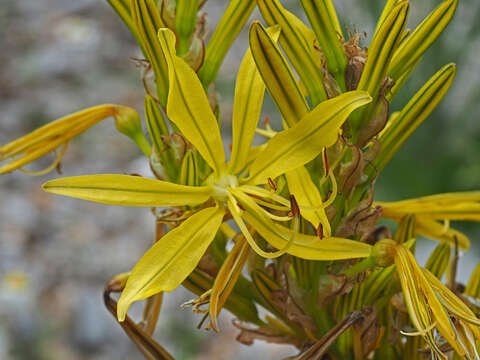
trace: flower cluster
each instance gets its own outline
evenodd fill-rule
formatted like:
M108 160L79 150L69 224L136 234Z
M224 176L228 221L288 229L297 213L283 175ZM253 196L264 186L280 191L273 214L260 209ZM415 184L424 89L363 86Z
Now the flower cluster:
M205 19L201 11L204 0L109 0L139 43L148 65L143 76L145 91L145 118L150 140L144 136L140 118L134 109L116 105L99 105L62 118L0 148L1 160L11 160L0 167L0 174L18 169L33 174L43 174L58 166L70 140L106 118L113 117L117 129L136 143L151 164L151 177L109 174L56 178L42 185L46 192L111 205L153 207L157 229L154 243L129 273L121 274L108 281L104 302L140 350L148 359L173 359L151 336L160 310L162 294L183 285L199 296L188 304L211 320L206 327L219 331L217 318L224 307L239 319L233 324L240 329L239 341L248 344L256 339L296 345L301 352L295 359L319 359L328 353L331 358L404 358L419 359L428 351L436 358L446 358L449 352L460 358L477 359L480 333L476 298L480 297L480 267L464 289L455 280L459 249L468 250L469 239L449 225L454 220L480 221L480 192L451 193L389 203L373 200L376 177L405 141L431 113L447 93L455 75L455 64L444 65L411 99L400 112L390 113L389 105L431 45L445 29L455 13L458 0L446 0L411 33L406 27L410 5L408 0L388 0L368 48L360 46L359 33L345 38L331 0L300 0L311 25L311 29L277 0L232 0L207 44ZM226 52L257 5L268 28L256 21L250 26L249 45L237 74L231 123L233 140L228 158L220 131L220 112L213 83ZM264 129L258 126L266 89L276 105L284 126L275 132L266 120ZM417 234L441 241L423 270L414 258ZM62 152L51 166L40 172L26 171L23 166L60 147ZM126 315L130 304L147 298L143 322L137 324ZM399 223L395 233L377 223L384 217ZM262 145L252 146L256 133L267 138ZM122 292L118 304L109 296L111 291ZM256 307L266 309L270 314L261 319ZM440 281L447 274L448 287Z

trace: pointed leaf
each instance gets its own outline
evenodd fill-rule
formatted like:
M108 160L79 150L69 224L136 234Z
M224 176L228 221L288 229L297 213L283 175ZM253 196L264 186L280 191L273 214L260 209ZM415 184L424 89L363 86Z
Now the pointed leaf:
M158 98L164 108L166 105L169 82L166 60L161 48L157 36L157 31L165 26L162 20L157 6L154 0L131 0L131 5L132 17L140 38L147 57L151 65L155 75Z
M323 102L310 112L298 123L293 127L279 133L269 140L264 151L260 153L250 169L250 177L246 180L250 184L259 184L266 183L269 177L274 178L286 172L294 169L312 160L321 152L323 148L331 146L337 139L339 129L352 111L370 102L371 98L366 92L352 91Z
M203 64L198 73L204 87L207 88L216 77L220 67L227 52L240 31L243 27L255 7L255 0L231 0L228 6L224 12L208 43Z
M286 60L273 40L259 22L254 22L250 29L250 47L255 62L269 92L276 104L287 125L291 127L309 111L308 105Z
M165 235L148 250L132 270L118 303L118 309L117 314L119 321L123 321L131 303L148 297L160 292L175 290L195 268L213 239L222 221L225 212L223 208L211 207L202 210L188 218L185 222Z
M145 178L137 176L103 174L105 175L91 175L61 178L49 181L42 186L44 190L50 193L91 201L104 204L130 206L169 206L198 205L208 200L211 194L210 188L206 187L197 187L185 186L163 181Z
M321 48L325 56L328 68L335 77L340 88L344 91L346 90L345 79L345 72L347 64L347 59L341 39L343 39L342 32L334 6L332 0L301 0L302 5L315 33Z
M314 49L314 44L315 34L309 29L293 14L285 9L278 0L258 0L257 3L264 19L271 26L276 24L280 25L282 30L279 42L284 51L306 88L313 106L315 106L326 99L326 94L323 84L323 77L321 71L315 59L317 50Z
M248 159L250 148L254 137L257 124L261 114L261 109L265 91L265 85L261 76L257 69L250 50L248 49L241 64L236 80L235 93L233 109L232 124L233 139L231 159L229 164L230 172L235 174L242 170L245 166ZM280 33L280 28L271 28L268 30L272 35L273 39L276 41Z
M204 90L196 74L184 60L175 55L175 36L173 32L167 29L161 29L158 34L161 48L167 60L170 86L168 95L167 112L169 119L175 123L183 134L196 148L205 160L215 171L220 172L225 168L225 155L218 125L216 118L212 111L208 100Z

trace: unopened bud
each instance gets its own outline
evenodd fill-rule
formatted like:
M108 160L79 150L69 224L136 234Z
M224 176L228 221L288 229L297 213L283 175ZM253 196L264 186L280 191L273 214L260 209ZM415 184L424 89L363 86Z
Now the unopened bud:
M146 156L150 156L151 150L151 146L145 138L143 134L140 118L137 112L133 109L128 107L119 106L114 109L115 124L118 131L132 139L139 147Z
M396 252L396 246L399 246L394 240L390 239L383 239L376 243L373 247L372 251L371 256L375 262L378 266L386 267L391 265L394 263L394 259Z

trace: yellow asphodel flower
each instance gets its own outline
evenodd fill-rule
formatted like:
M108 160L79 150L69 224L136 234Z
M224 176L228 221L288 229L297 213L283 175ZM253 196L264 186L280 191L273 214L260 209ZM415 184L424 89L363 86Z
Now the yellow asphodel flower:
M43 187L47 192L108 204L131 206L200 206L182 224L163 237L145 254L132 271L118 304L118 318L122 322L131 303L159 292L174 290L192 272L214 238L228 209L251 247L263 257L275 257L287 252L301 258L316 260L330 260L369 257L371 247L365 243L341 238L325 238L320 241L319 237L297 234L298 221L292 221L291 217L274 215L263 208L290 211L290 201L260 186L275 178L309 162L337 140L340 128L352 111L370 102L371 98L367 93L358 91L349 92L321 103L293 126L273 137L250 164L250 150L261 109L265 87L249 50L241 65L237 79L233 115L233 144L231 161L227 164L219 128L201 83L196 74L175 52L175 35L169 29L160 29L159 36L162 51L168 65L169 87L166 112L169 118L198 151L214 172L199 186L185 186L163 181L124 175L96 175L57 179L46 183ZM256 243L244 221L252 227L278 251L272 253L261 249ZM293 230L276 223L290 220L294 226ZM306 208L307 212L325 210L321 209Z
M413 255L405 246L398 244L391 240L384 240L389 248L389 254L394 260L404 296L406 306L412 323L419 332L411 334L403 333L407 335L421 335L437 357L447 359L446 355L441 351L435 340L434 329L438 331L458 355L473 359L478 359L475 348L475 344L480 338L480 321L470 309L452 292L447 288L433 275L428 270L420 268Z
M135 110L125 106L108 104L104 104L86 109L67 116L41 127L29 134L0 147L0 162L8 159L12 159L10 162L0 167L0 174L8 173L17 169L22 169L23 166L38 159L62 146L62 150L56 160L48 167L42 171L34 172L24 171L33 175L40 175L48 172L56 167L60 162L71 139L84 132L101 121L109 117L114 117L117 129L126 135L132 138L147 155L150 150L149 144L143 136L141 129L140 118Z
M375 205L383 207L383 216L398 221L408 214L413 214L416 218L416 232L423 236L440 240L446 240L459 246L462 250L467 250L470 245L469 239L462 233L449 227L449 222L455 220L480 221L480 191L473 191L469 192L447 193L393 202L376 202ZM444 225L438 222L444 220Z

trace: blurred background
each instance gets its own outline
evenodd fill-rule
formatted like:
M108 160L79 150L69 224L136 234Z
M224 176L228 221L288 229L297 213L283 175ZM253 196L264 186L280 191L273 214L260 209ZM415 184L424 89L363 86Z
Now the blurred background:
M130 270L150 244L153 236L153 218L148 209L104 206L47 195L40 190L40 184L57 174L33 177L17 172L0 178L0 359L53 359L143 359L104 307L101 296L105 281L115 274ZM49 121L86 107L104 103L126 104L142 111L144 94L140 79L141 71L131 57L142 57L127 29L104 0L44 0L28 1L2 0L0 7L0 143L5 143ZM412 94L443 65L449 62L457 63L457 77L450 92L440 106L410 139L380 176L376 189L376 199L393 200L441 192L480 189L480 1L462 0L455 16L447 31L429 51L393 105L393 110L401 108ZM235 342L236 332L227 313L222 313L221 334L215 334L195 329L200 317L178 306L194 296L182 289L166 296L155 337L178 359L247 359L251 358L276 359L296 353L292 348L259 343L246 347ZM130 140L117 133L110 118L70 143L62 168L64 175L141 172L148 174L146 160ZM350 30L366 31L368 43L385 0L363 1L337 0L335 4L343 26ZM222 109L223 129L228 137L235 74L248 43L244 30L222 66L217 84ZM480 224L454 224L469 235L472 241L472 250L461 259L459 276L465 280L478 262ZM409 27L414 28L441 0L412 1ZM212 30L226 6L226 1L208 0L205 7ZM283 5L305 19L296 0L284 1ZM436 244L426 240L419 245L421 264L423 252ZM271 102L267 98L264 109L279 121ZM141 312L137 305L131 312L134 317ZM261 18L256 11L250 20Z

